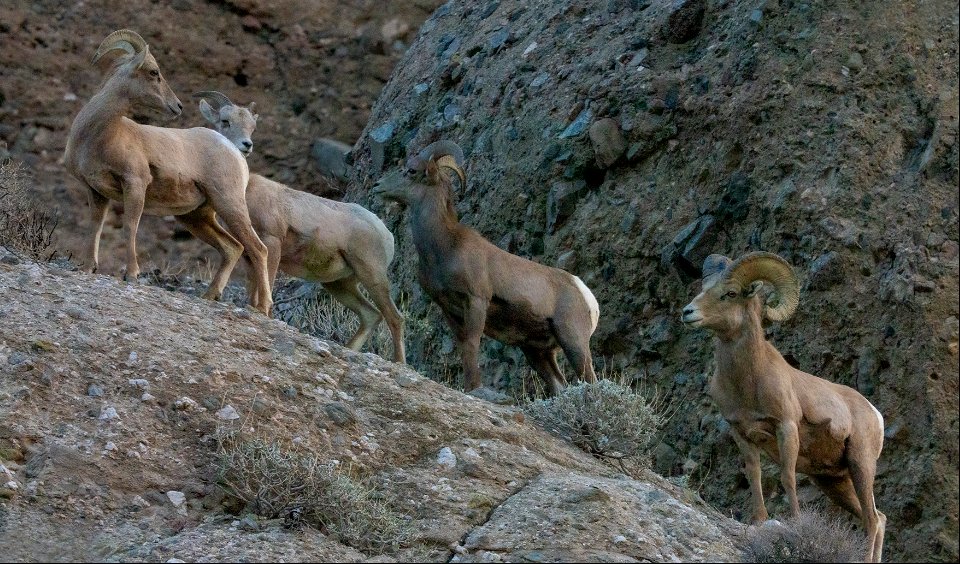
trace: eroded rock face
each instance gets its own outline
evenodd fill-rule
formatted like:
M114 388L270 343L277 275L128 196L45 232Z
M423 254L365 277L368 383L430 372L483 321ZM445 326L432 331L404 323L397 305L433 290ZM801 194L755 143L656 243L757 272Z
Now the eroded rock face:
M569 264L599 298L601 318L591 346L598 364L659 388L683 404L665 438L657 469L702 481L706 498L741 517L749 499L734 445L703 391L713 356L709 337L677 325L679 310L695 293L703 258L713 252L735 257L750 250L776 251L805 277L798 316L769 330L769 339L801 369L861 390L899 431L890 433L879 463L878 505L889 517L888 556L958 559L956 459L958 364L956 339L940 328L958 315L957 32L954 3L933 2L914 12L890 5L859 9L786 2L751 3L557 1L450 2L428 19L372 110L370 122L353 153L359 174L348 198L376 209L397 236L396 281L420 330L410 333L408 355L414 365L431 374L459 373L459 357L441 353L448 332L438 310L418 288L407 218L366 195L366 185L408 152L440 138L456 140L466 151L468 186L454 198L463 222L510 251L545 264ZM485 384L517 388L527 368L520 352L485 339L480 359ZM596 140L616 122L627 150L605 142L599 163ZM646 328L664 326L664 319L676 324L669 341L652 343ZM815 487L804 481L801 496L810 503L821 499ZM392 136L378 145L371 135L388 123ZM682 19L681 12L706 5L702 18ZM776 495L768 505L776 517L786 509Z
M744 527L697 502L695 495L651 474L642 481L629 479L530 424L517 408L494 405L432 381L409 368L304 335L283 323L234 307L148 286L132 286L104 276L89 276L48 267L0 262L0 455L4 525L0 532L0 553L10 560L95 560L152 561L169 559L359 561L370 556L311 529L298 533L284 529L282 520L267 521L226 513L230 506L217 484L216 434L225 431L295 443L368 479L411 525L412 539L395 556L402 561L509 558L535 550L565 562L600 554L576 548L588 545L618 561L676 556L685 560L733 561L738 558L737 540ZM92 382L102 390L98 396L87 393Z

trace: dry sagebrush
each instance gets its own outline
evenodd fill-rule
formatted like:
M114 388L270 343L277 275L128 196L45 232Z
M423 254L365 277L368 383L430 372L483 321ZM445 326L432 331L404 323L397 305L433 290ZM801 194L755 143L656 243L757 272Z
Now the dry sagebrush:
M267 518L283 518L290 524L307 523L335 536L343 543L364 551L378 554L395 550L409 538L409 526L374 489L349 476L334 464L305 449L242 437L233 433L220 437L220 484L227 493L243 501L255 513Z
M814 511L801 511L799 515L781 523L772 521L750 528L744 555L744 562L769 563L806 562L813 563L842 562L860 562L866 551L866 543L864 538L854 530L852 526L836 518L832 519Z
M7 159L0 162L0 246L17 255L24 256L37 261L51 259L53 254L53 237L57 224L57 218L35 202L28 189L29 179L22 165L14 161Z
M643 395L610 380L602 379L594 383L583 383L568 387L555 397L529 403L524 410L543 427L556 435L568 440L581 449L599 458L619 462L630 460L643 463L647 461L650 445L664 418L656 405Z

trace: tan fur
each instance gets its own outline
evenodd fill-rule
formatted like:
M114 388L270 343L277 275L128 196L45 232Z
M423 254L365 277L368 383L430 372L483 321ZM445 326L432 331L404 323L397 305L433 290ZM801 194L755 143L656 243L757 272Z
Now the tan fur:
M99 242L109 198L124 202L124 225L127 237L126 277L135 282L139 273L136 251L136 236L141 215L175 215L193 232L216 248L221 253L221 263L205 297L218 299L241 253L245 251L252 261L256 275L255 295L258 309L268 314L272 303L266 268L266 249L251 226L244 200L248 171L242 155L222 135L203 128L182 130L138 124L127 117L135 112L171 116L179 115L182 106L161 75L155 59L144 49L139 54L122 56L116 63L101 89L80 111L73 123L68 137L65 158L66 168L87 187L94 230L86 258L87 272L97 269ZM226 231L214 220L218 214L230 229Z
M790 502L792 516L800 512L796 491L796 472L807 474L835 502L861 519L868 536L868 561L880 562L886 518L875 506L873 486L877 460L882 449L883 437L882 418L869 401L852 388L830 382L791 367L773 345L766 340L761 322L764 306L758 293L761 284L754 281L745 288L721 274L705 278L702 292L684 308L682 319L687 325L706 328L714 333L716 369L709 383L709 394L726 420L730 423L732 435L745 460L745 470L752 493L752 523L767 520L761 487L760 452L764 452L780 465L782 484Z
M267 247L269 281L272 287L278 271L313 282L322 283L332 296L357 314L360 319L360 328L346 345L353 350L360 350L384 317L392 336L395 362L405 362L405 348L403 340L403 318L390 295L390 285L387 275L394 253L394 238L378 217L358 204L338 202L293 189L254 173L248 182L246 200L253 226ZM239 148L240 144L249 141L256 126L256 116L247 108L225 104L217 114L202 113L217 130L230 124L231 129L223 131ZM363 284L374 303L370 303L361 293L358 284ZM252 142L245 148L252 150Z
M450 182L434 161L424 163L424 171L408 176L398 170L384 175L373 189L374 193L409 205L413 236L419 259L418 268L420 285L440 307L453 331L462 355L465 389L469 391L481 385L478 356L481 335L486 334L504 343L519 346L554 395L564 387L566 380L556 361L556 350L563 349L578 378L591 382L596 380L588 341L596 325L593 294L572 275L562 270L542 265L507 252L492 244L476 231L460 223L451 202Z

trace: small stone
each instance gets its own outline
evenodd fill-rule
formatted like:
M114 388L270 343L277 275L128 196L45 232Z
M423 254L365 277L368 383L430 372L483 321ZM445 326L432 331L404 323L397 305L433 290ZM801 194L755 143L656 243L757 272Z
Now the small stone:
M626 537L622 535L616 535L612 540L613 544L617 545L623 543L627 541Z
M457 458L449 447L444 447L438 452L437 459L437 463L438 465L447 469L453 469L457 463Z
M285 397L290 398L295 398L298 394L296 387L292 386L288 386L283 389L283 393Z
M165 492L167 497L174 507L181 509L185 509L186 497L184 493L180 491L173 490Z
M340 402L333 402L325 406L324 410L328 417L335 423L340 426L350 425L356 421L356 417L349 407Z
M761 23L763 15L762 11L758 9L754 9L756 10L751 11L749 18L752 23L757 24Z
M510 28L505 27L494 32L488 40L487 45L489 52L495 52L506 43L510 34Z
M128 382L129 385L140 389L145 389L149 388L149 382L145 379L129 379Z
M254 32L258 31L262 28L262 24L254 15L246 14L241 20L241 25L244 30L250 32Z
M246 515L243 519L240 520L238 527L241 530L255 532L260 531L261 525L254 516L250 515Z
M196 410L200 408L199 404L191 398L185 396L178 399L174 402L173 406L175 410L184 411L191 411Z
M116 419L118 418L118 414L115 408L111 406L108 406L101 409L98 419L102 421L106 421Z
M412 373L405 372L401 372L394 377L394 379L399 386L406 388L411 387L417 384L420 379Z
M90 319L91 315L84 309L74 306L69 306L64 309L64 311L67 315L75 319L81 320L85 320Z
M565 139L577 136L583 133L586 129L592 118L592 111L588 108L584 108L577 116L557 137L561 139Z
M128 356L128 362L133 363L137 362L138 358L138 353L135 351L131 351Z
M706 10L706 0L675 0L669 8L670 12L664 27L664 34L670 43L684 43L693 39L700 33Z
M146 402L148 403L152 402L157 398L151 394L147 392L145 392L140 398L142 402Z
M91 384L88 388L87 395L91 397L99 397L103 396L104 392L103 388L100 386L95 384Z
M589 129L589 136L595 153L597 164L603 168L608 168L616 162L624 153L626 149L626 142L616 121L610 118L603 118L593 123Z
M217 418L224 420L235 420L241 417L232 405L227 405L216 412Z
M849 55L846 66L852 71L858 73L863 70L864 66L864 62L861 54L857 52L854 52Z
M428 84L424 83L419 83L414 86L414 92L416 95L420 95L426 92L429 88Z

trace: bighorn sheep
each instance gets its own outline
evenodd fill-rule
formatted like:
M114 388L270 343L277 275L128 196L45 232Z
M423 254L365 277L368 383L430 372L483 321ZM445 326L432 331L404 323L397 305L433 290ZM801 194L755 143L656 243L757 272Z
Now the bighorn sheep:
M452 202L450 170L458 175L462 185L466 186L462 150L452 141L438 141L407 160L407 171L398 169L383 175L373 188L373 193L408 206L414 243L419 257L418 274L420 283L430 297L440 306L461 350L465 389L469 391L481 386L478 358L480 338L483 333L504 343L518 346L553 394L558 393L567 382L554 356L558 348L562 349L578 377L593 383L596 379L588 341L598 323L599 308L595 297L579 278L559 269L542 265L509 253L493 245L476 231L460 223Z
M175 215L191 233L216 248L221 256L221 262L205 297L218 300L243 250L248 254L255 274L254 297L250 302L267 314L272 303L266 265L266 249L251 225L244 197L248 176L246 161L234 145L223 136L206 128L176 129L139 124L128 118L134 112L176 117L182 112L182 105L163 77L144 40L132 30L117 30L102 41L93 59L95 64L109 53L122 50L101 90L81 109L73 123L67 140L65 163L68 170L88 188L88 198L94 230L86 258L88 273L97 269L99 243L109 199L123 201L127 244L126 278L135 282L139 273L136 251L136 237L141 214ZM215 219L218 213L230 231L223 229Z
M405 351L403 339L403 318L391 298L387 272L394 255L394 237L377 216L357 204L334 201L290 188L256 174L251 174L247 188L246 200L253 225L267 247L269 280L272 286L279 269L292 276L323 284L331 295L360 317L360 328L347 344L350 349L359 350L384 317L392 336L395 362L405 363ZM213 107L201 100L201 112L212 125L248 155L253 149L251 136L256 126L256 117L248 107L237 106L220 92L206 91L194 94L213 101ZM364 286L375 304L370 303L359 290L358 283Z
M734 261L720 255L710 255L704 263L701 293L683 309L681 320L690 327L702 327L714 333L716 369L709 383L709 394L730 426L732 435L745 460L745 469L752 495L752 522L761 522L767 518L761 486L760 451L766 452L781 467L781 480L795 517L799 511L796 489L796 471L807 474L831 500L860 518L868 536L868 560L880 562L886 517L876 509L873 488L876 467L884 437L883 418L877 409L854 389L824 380L791 367L765 336L761 321L764 315L772 321L783 321L793 315L799 301L799 282L788 262L774 254L754 251ZM765 302L761 302L759 291L766 280L775 290Z

